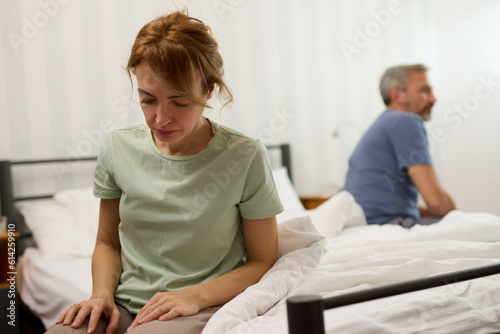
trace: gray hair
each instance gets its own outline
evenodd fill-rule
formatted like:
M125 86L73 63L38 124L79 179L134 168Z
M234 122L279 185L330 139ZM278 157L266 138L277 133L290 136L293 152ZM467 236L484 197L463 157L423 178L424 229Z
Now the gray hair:
M391 103L390 92L392 88L398 88L402 90L406 90L408 79L411 72L425 72L429 69L425 65L419 64L412 65L405 65L395 66L387 69L381 78L379 87L384 103L386 106Z

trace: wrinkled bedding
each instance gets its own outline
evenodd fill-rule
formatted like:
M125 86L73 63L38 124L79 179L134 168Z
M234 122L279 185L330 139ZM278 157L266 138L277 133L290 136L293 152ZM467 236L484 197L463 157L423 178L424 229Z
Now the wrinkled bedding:
M214 315L204 330L203 334L228 333L288 333L286 313L286 298L291 296L313 294L327 297L473 267L500 262L500 217L483 213L451 212L437 224L428 226L416 226L410 230L394 225L375 226L367 225L350 195L343 193L318 208L323 212L310 211L311 227L324 232L326 238L283 255L273 269L268 272L259 283L249 288L226 305ZM324 311L326 333L488 333L500 331L500 274L483 278ZM303 216L299 218L292 218L280 224L290 224L296 220L304 220ZM329 221L317 221L326 217L330 217ZM314 233L309 230L303 233Z
M297 295L312 294L328 297L447 272L500 262L500 217L488 214L453 211L436 224L427 226L416 226L409 230L395 225L374 226L366 224L362 211L349 193L342 192L314 210L288 210L278 216L280 257L277 263L260 281L226 304L215 314L204 329L203 334L238 333L288 333L286 313L286 298ZM500 331L500 274L484 278L324 311L326 333L488 333ZM18 291L23 303L50 328L60 313L70 305L90 297L91 287L90 254L93 247L91 234L95 233L95 226L85 226L82 214L96 203L87 202L87 207L69 210L61 220L71 220L71 232L85 236L85 243L72 248L73 254L63 254L57 250L69 246L66 239L58 246L52 241L37 249L28 249L18 262ZM25 215L35 211L25 209Z

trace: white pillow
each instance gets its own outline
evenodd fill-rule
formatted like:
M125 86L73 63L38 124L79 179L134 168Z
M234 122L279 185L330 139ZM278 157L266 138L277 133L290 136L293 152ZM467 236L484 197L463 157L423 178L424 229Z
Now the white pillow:
M309 210L309 212L311 219L317 230L327 238L333 237L339 234L344 228L358 226L367 224L363 210L348 191L342 191L329 199L313 210Z
M95 236L97 235L100 199L93 195L93 187L87 188L66 190L58 192L54 196L55 201L63 205L69 209L73 215L74 218L79 227L86 230L90 234Z
M82 189L74 189L61 191L56 193L53 200L39 200L23 202L19 202L17 206L24 217L43 256L49 259L65 259L77 257L88 257L92 254L97 233L99 209L99 199L93 196L92 187ZM286 167L281 167L272 171L277 190L285 210L284 214L278 216L278 221L282 222L297 217L297 213L304 212L305 210L289 178ZM308 246L314 238L307 234L303 235L298 234L292 237L281 238L285 253L294 248L296 249ZM310 221L300 223L296 221L282 227L283 235L291 236L289 228L297 229L301 223L303 233L318 233Z
M292 184L290 179L288 175L287 168L282 166L273 170L273 176L276 187L281 201L283 205L286 212L291 211L304 211L305 209L295 189Z
M48 200L38 200L22 202L18 202L16 205L21 213L24 217L27 225L30 229L43 257L50 260L72 259L76 257L90 257L94 249L97 231L98 219L98 201L96 206L91 206L78 207L82 204L76 201L68 202L69 198L64 193L55 195L54 199ZM94 197L90 189L71 190L79 195L79 197L86 198L82 203L88 203L92 201L89 197ZM64 200L59 200L61 195Z

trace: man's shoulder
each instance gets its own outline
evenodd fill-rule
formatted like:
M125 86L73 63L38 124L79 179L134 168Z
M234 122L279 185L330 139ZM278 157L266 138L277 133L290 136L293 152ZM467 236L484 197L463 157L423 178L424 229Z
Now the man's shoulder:
M423 124L423 119L418 115L414 113L395 110L396 109L387 109L380 115L379 119L382 119L388 122L401 122L416 123Z
M419 115L412 113L399 111L391 109L386 109L377 119L374 124L377 128L381 128L385 129L389 131L401 130L411 128L423 128L423 119Z

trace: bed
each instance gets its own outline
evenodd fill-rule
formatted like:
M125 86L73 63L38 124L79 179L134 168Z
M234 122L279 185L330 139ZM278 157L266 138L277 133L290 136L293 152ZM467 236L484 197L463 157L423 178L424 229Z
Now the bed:
M204 334L283 333L500 333L500 217L487 213L452 211L437 224L406 229L396 225L375 226L366 224L362 210L349 193L340 192L314 210L305 210L292 185L289 145L280 145L269 149L279 151L279 160L285 166L276 166L273 172L278 190L286 211L278 216L280 259L262 279L222 307L212 318L204 329ZM97 229L98 200L93 197L91 188L78 188L58 191L50 198L15 201L12 196L10 173L15 164L0 161L2 211L22 229L19 243L28 244L31 234L37 246L24 249L17 262L17 290L23 307L40 320L45 327L50 327L63 309L90 296L91 290L90 259ZM16 212L21 213L28 228L22 228L21 216L17 217ZM405 282L412 284L412 290L404 286Z

